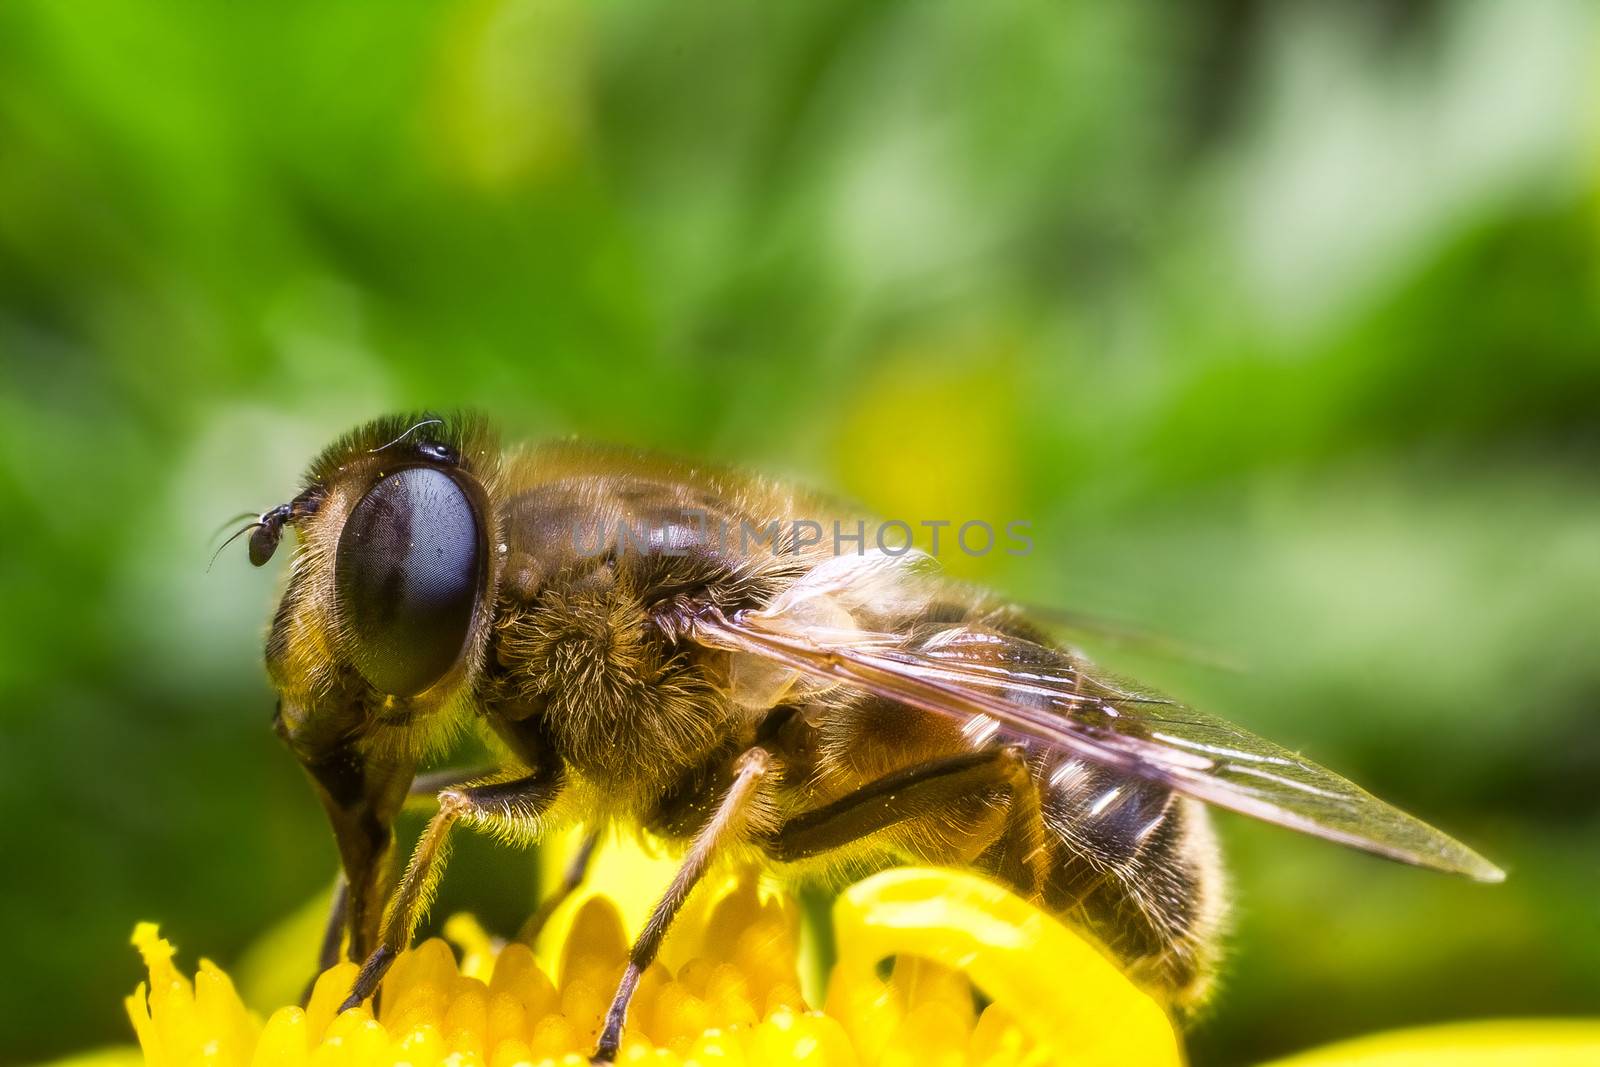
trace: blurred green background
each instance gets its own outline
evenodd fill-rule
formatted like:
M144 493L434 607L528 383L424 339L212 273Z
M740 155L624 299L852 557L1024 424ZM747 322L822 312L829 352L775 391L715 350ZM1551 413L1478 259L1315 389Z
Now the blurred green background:
M285 500L308 456L349 425L393 408L469 404L488 410L511 438L570 434L660 447L797 476L895 516L1031 519L1034 555L953 560L962 573L1023 597L1128 619L1242 662L1237 674L1154 658L1145 671L1169 688L1314 755L1480 847L1513 873L1496 889L1417 872L1225 816L1239 907L1222 994L1191 1040L1195 1065L1231 1065L1392 1024L1487 1016L1595 1013L1600 1004L1600 159L1600 18L1582 2L1093 4L1085 2L566 2L216 5L12 2L0 6L0 514L0 808L4 809L0 1061L28 1060L131 1037L119 1002L141 975L126 938L135 919L157 919L185 953L234 965L255 937L327 885L335 855L301 773L272 736L260 645L282 563L254 572L237 545L207 574L211 531L228 514ZM465 843L440 909L471 906L503 929L524 909L530 861Z

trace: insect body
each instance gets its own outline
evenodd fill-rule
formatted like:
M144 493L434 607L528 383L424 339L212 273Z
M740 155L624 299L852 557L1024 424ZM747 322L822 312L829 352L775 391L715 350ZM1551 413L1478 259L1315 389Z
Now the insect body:
M636 825L684 849L683 865L636 943L598 1042L597 1061L614 1058L633 988L683 901L710 864L730 855L801 874L912 860L981 870L1096 938L1136 979L1182 1006L1204 994L1223 904L1218 861L1202 800L1411 863L1497 881L1501 872L1472 851L1321 768L1226 723L1104 676L1018 611L938 579L923 556L868 552L798 535L797 516L817 523L842 519L827 501L753 478L566 444L502 453L482 423L468 417L383 419L346 435L313 462L300 495L263 516L250 556L264 563L286 523L298 533L293 567L267 643L267 663L280 697L275 727L309 772L333 826L347 886L324 954L365 961L348 1004L370 997L425 911L456 823L529 842L559 824ZM447 789L398 884L390 887L391 825L421 765L470 722L505 755L502 773Z

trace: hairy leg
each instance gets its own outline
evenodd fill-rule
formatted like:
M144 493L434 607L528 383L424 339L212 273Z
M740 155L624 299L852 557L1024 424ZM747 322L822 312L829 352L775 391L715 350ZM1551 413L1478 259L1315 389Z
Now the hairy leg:
M745 834L747 817L762 780L772 767L771 755L759 746L743 752L735 765L734 778L708 822L700 830L669 888L658 902L630 951L628 963L608 1011L592 1062L600 1065L614 1062L631 998L643 971L650 966L673 919L719 850Z
M308 1002L317 978L339 961L349 920L350 898L349 882L342 869L336 878L329 914L320 946L316 969L307 984L301 998L302 1007ZM413 779L405 798L406 805L425 799L429 803L436 801L436 795L442 790L487 777L496 768L484 767L473 769L454 768L420 775Z
M367 958L341 1011L360 1004L374 993L395 957L407 946L430 901L442 871L451 831L458 820L470 826L527 829L545 812L563 785L560 775L538 774L510 781L449 789L439 793L439 811L429 822L417 844L404 875L385 912L376 947Z

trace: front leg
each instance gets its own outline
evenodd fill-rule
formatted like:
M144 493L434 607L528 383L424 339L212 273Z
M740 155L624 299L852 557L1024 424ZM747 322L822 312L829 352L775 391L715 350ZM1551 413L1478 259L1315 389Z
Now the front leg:
M302 994L301 1005L308 1003L317 978L339 962L349 924L349 884L342 867L336 879L329 913L319 951L317 968ZM432 805L441 790L487 777L494 772L494 767L483 767L470 770L455 768L416 776L408 787L405 802L408 806L422 798ZM356 961L364 960L376 934L375 929L358 954L353 955ZM375 907L367 913L375 916L381 914Z
M441 877L450 833L457 821L464 820L468 826L506 831L522 836L537 833L539 820L559 793L564 780L559 773L540 772L516 780L446 789L438 795L439 809L419 839L405 873L384 914L377 945L365 960L349 995L340 1008L340 1012L356 1006L372 995L398 953L408 946Z
M752 802L759 794L759 785L772 768L772 758L766 750L755 746L739 757L732 782L709 821L701 828L672 883L654 908L644 928L630 950L628 963L608 1010L592 1063L609 1065L615 1061L630 1001L642 973L654 960L661 942L677 913L720 849L745 836Z

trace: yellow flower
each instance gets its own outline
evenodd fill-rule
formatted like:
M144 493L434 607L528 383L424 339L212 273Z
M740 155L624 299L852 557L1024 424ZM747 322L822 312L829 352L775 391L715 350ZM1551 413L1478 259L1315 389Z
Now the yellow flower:
M624 1064L778 1067L785 1064L914 1067L1053 1065L1075 1067L1172 1067L1183 1062L1180 1039L1160 1005L1125 979L1098 951L1057 921L985 880L956 872L905 868L874 876L845 891L833 907L838 959L823 989L806 989L808 945L792 898L734 875L692 897L635 997L619 1061ZM365 1007L334 1015L356 972L344 963L320 976L307 1009L282 1006L264 1020L246 1008L228 975L204 959L191 980L177 970L172 946L144 923L133 934L150 976L126 1002L148 1066L361 1067L392 1064L509 1067L519 1064L584 1065L625 956L628 929L637 929L670 866L633 848L604 850L586 889L559 908L534 947L497 944L471 918L456 916L444 929L459 951L435 938L400 956L388 977L377 1019ZM1373 1036L1296 1056L1273 1067L1575 1067L1600 1064L1600 1020L1463 1023ZM124 1063L104 1054L74 1067ZM887 979L879 975L880 960L896 960ZM614 898L595 887L630 887Z
M801 923L792 899L737 877L695 896L634 999L619 1061L625 1064L828 1065L954 1067L965 1065L1063 1064L1078 1067L1163 1067L1182 1063L1178 1035L1159 1004L1124 978L1100 953L1055 920L985 880L958 872L906 869L879 874L844 892L833 910L839 959L818 1002L809 1005L801 990ZM626 955L623 915L611 898L593 892L564 908L540 939L540 954L521 944L498 945L472 919L456 916L444 931L461 955L440 939L429 940L399 957L387 979L377 1019L365 1008L334 1014L356 971L343 963L319 977L307 1008L281 1007L263 1022L245 1007L227 974L203 959L192 981L176 970L172 946L144 923L133 934L151 976L126 1002L148 1065L450 1065L584 1064ZM880 977L879 960L897 959L888 978ZM989 1002L980 1008L973 995L974 983Z

